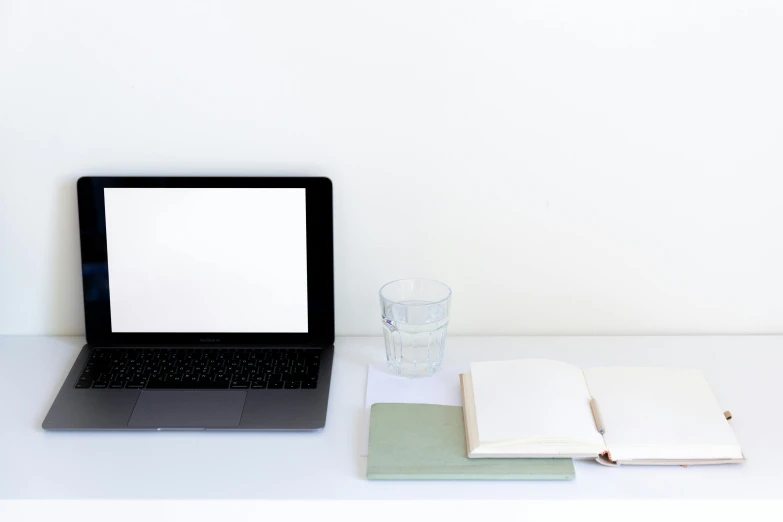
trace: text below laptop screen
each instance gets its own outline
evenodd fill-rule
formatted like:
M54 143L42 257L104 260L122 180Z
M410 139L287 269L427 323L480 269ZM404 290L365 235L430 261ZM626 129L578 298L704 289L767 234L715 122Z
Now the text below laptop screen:
M308 333L308 321L305 188L106 188L104 192L108 257L111 322L113 332L240 333Z

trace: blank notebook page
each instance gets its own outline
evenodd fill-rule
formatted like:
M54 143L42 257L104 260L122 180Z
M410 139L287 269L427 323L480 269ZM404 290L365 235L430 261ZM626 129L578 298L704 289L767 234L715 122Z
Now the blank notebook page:
M596 445L596 455L603 447L602 437L596 430L589 405L590 398L582 372L578 367L555 361L531 359L527 360L472 363L471 371L479 444L542 439L569 439Z
M606 367L585 370L584 374L590 392L597 402L606 428L604 438L613 460L654 459L713 459L742 458L741 449L703 374L697 370L669 368L634 368Z

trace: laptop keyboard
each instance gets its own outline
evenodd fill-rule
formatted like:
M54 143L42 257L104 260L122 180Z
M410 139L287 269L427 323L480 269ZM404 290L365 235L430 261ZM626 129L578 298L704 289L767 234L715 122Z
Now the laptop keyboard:
M95 348L92 352L75 387L97 389L309 389L317 388L321 349L209 349L165 348L160 349L142 348Z

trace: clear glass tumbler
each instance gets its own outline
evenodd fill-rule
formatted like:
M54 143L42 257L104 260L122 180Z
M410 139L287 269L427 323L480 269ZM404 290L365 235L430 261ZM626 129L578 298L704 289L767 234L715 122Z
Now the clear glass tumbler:
M442 367L450 307L451 290L448 286L437 281L424 279L406 279L391 282L383 286L379 291L382 314L387 361L389 367L396 375L406 377L424 377L433 375Z

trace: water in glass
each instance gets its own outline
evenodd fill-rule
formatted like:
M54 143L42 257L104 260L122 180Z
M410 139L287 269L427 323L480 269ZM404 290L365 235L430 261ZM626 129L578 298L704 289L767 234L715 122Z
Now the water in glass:
M420 377L431 376L441 368L443 360L449 316L451 291L447 286L436 281L424 280L402 280L385 285L381 290L381 302L387 360L389 368L397 375L408 377Z

